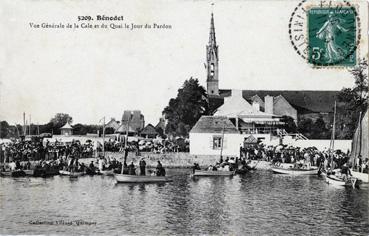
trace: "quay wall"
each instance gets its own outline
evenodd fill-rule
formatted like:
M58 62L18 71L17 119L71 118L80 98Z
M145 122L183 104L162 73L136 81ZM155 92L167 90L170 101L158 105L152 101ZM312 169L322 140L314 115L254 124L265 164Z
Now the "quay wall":
M195 162L199 164L201 168L202 167L207 167L210 165L214 165L219 159L219 155L191 155L190 153L184 152L173 153L157 154L149 152L141 152L139 156L136 156L135 153L130 152L127 158L127 164L129 164L132 160L135 165L137 165L142 157L144 157L148 167L156 167L158 159L164 167L169 168L191 168ZM106 152L105 155L107 157L114 158L120 161L123 161L124 154L116 152ZM257 166L257 169L270 169L270 163L265 161L260 161ZM80 159L80 162L87 164L94 159L92 157L87 159Z
M158 161L160 161L164 167L175 168L188 168L192 167L195 162L202 166L202 167L212 165L216 163L219 159L219 156L211 155L190 155L190 153L184 152L173 153L157 154L149 152L141 152L139 156L136 156L135 153L130 152L127 158L127 164L129 164L132 160L135 165L138 164L141 158L144 157L148 167L156 167ZM115 158L120 161L124 161L123 160L124 155L122 153L112 152L106 152L104 156Z

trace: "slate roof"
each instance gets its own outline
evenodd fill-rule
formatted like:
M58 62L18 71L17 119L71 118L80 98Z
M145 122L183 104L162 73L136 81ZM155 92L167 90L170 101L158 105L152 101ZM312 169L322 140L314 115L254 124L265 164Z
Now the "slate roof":
M267 95L275 97L281 95L297 110L299 114L306 113L326 113L333 112L334 102L337 98L339 91L322 91L302 90L298 91L292 90L243 90L242 95L246 100L250 101L253 96L258 95L262 100ZM223 104L225 97L231 96L231 90L220 90L220 97L216 98L212 97L209 98L209 104L212 111L213 111Z
M219 116L202 116L191 130L190 133L223 133L223 129L224 129L224 133L240 133L237 129L233 124L227 117Z
M158 135L158 133L155 128L152 124L148 124L141 132L142 135Z
M64 126L59 129L73 129L71 125L67 122Z
M127 131L127 124L123 124L119 126L119 128L114 132L119 133L126 133ZM128 132L131 133L136 133L138 132L134 130L130 124L129 127Z

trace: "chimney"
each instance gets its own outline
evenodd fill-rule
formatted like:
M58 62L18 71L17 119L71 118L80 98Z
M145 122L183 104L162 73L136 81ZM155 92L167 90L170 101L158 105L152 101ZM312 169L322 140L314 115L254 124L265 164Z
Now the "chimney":
M265 112L271 114L275 113L274 112L274 110L273 97L268 95L264 97L265 101Z
M240 90L232 89L231 94L232 97L236 97L243 98L242 95L242 90Z
M258 102L254 101L252 102L252 106L256 111L260 111L260 104Z

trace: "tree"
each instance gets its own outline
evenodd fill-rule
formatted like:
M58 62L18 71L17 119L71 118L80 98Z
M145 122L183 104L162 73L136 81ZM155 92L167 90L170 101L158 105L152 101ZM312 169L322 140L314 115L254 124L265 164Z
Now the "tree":
M298 123L298 131L304 135L309 138L311 137L313 123L312 119L308 118L301 118Z
M363 58L354 68L348 71L353 75L355 82L353 88L343 88L338 95L337 114L336 118L337 136L338 138L351 139L352 137L358 122L360 111L363 115L368 106L368 76L366 72L368 67L368 62Z
M312 134L311 132L311 137L315 139L325 139L329 137L328 128L327 130L326 124L322 117L319 117L314 123L314 124L311 128Z
M291 133L296 133L297 131L297 127L295 122L293 118L289 116L282 116L281 120L280 121L285 123L285 125L283 126L286 131L286 132Z
M202 115L208 114L208 105L206 92L204 88L199 84L198 79L191 78L185 81L182 87L178 91L177 97L170 99L168 106L163 110L163 113L168 122L166 128L166 133L176 136L187 136L189 131L195 124Z
M69 114L62 113L58 113L49 121L54 124L55 127L59 127L59 126L61 127L65 125L67 123L72 123L73 119L72 118Z
M0 124L0 138L7 138L10 132L10 129L9 131L10 127L9 124L5 121L1 121Z

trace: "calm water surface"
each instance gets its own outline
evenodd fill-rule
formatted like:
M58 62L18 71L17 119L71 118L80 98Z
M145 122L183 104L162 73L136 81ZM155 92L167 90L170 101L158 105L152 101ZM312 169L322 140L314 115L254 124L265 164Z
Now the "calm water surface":
M49 179L35 178L0 178L0 234L44 234L48 233L73 234L100 234L111 235L126 234L155 235L184 234L287 235L369 235L368 185L358 190L334 188L315 176L293 177L273 174L268 171L256 171L243 176L193 179L186 175L187 170L169 170L169 175L176 175L173 183L137 185L115 184L114 177L98 176L84 176L75 180L58 176ZM76 226L78 220L97 224ZM57 221L65 223L56 225Z

